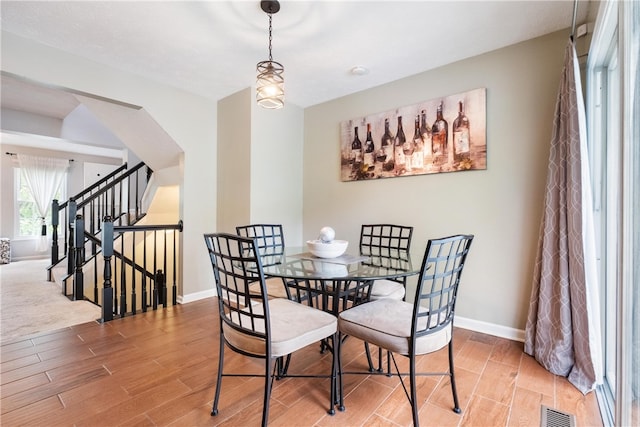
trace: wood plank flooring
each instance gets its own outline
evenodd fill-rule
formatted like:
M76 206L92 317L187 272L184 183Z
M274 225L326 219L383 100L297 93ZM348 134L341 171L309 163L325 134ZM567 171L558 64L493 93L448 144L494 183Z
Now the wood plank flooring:
M218 416L210 416L217 370L218 328L217 304L214 297L101 324L93 322L4 342L1 347L0 381L1 409L0 423L3 427L24 426L241 426L260 425L263 382L260 378L224 378ZM421 377L419 386L420 420L422 426L539 426L541 404L574 414L578 426L602 426L594 392L584 396L565 379L548 373L532 358L524 354L521 343L456 328L454 334L456 375L462 414L454 414L449 380L438 377ZM410 407L397 377L349 375L345 377L346 410L331 417L328 413L328 379L285 379L275 383L270 406L270 426L411 426ZM292 357L291 372L326 372L330 365L330 354L319 354L319 347L313 344ZM347 371L363 371L366 366L362 342L349 338L344 345L343 360ZM262 362L244 357L227 350L224 355L227 368L246 372L262 372ZM445 371L447 364L447 351L443 350L420 359L419 367ZM398 358L401 368L405 362Z

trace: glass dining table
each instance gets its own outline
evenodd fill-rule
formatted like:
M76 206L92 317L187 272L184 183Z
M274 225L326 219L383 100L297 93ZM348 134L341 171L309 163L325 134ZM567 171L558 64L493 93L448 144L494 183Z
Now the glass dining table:
M289 299L323 310L337 316L339 312L369 300L372 285L375 280L383 279L398 280L418 274L422 263L422 254L403 251L383 249L384 253L358 254L360 255L347 254L334 258L320 258L313 255L304 247L289 247L287 248L270 248L276 252L269 254L264 253L260 256L264 273L267 278L281 278ZM277 366L278 377L285 377L288 369L290 357L284 361L280 360ZM320 352L327 350L334 352L334 344L322 339ZM340 411L344 411L344 406L338 403L342 401L339 397L335 403ZM341 387L336 390L336 395L340 397Z
M347 254L334 258L318 258L302 247L289 247L278 253L261 255L264 276L282 278L289 298L301 302L305 302L310 305L336 315L348 307L368 301L373 280L386 279L397 280L418 274L422 263L422 254L411 252L386 250L382 253L357 255Z

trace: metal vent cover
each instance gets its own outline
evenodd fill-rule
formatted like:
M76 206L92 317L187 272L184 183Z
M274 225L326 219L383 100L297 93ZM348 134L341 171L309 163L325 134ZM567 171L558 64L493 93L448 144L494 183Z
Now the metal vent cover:
M541 410L541 420L540 427L576 427L575 419L575 415L564 412L542 405Z

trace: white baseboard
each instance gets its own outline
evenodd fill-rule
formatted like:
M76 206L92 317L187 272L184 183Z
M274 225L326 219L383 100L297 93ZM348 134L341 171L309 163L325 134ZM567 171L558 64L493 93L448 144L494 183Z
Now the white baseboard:
M521 342L524 342L525 333L524 330L517 329L504 326L458 316L455 316L454 326L466 329L491 335Z
M198 300L217 296L215 289L212 289L193 293L182 296L177 296L177 303L182 304L196 301Z

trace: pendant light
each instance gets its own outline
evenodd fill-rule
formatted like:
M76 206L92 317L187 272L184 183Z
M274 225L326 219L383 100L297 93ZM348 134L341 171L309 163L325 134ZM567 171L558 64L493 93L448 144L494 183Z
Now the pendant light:
M284 76L283 78L284 67L278 62L272 60L272 15L276 13L280 10L280 3L276 0L261 0L261 9L268 14L269 20L269 59L266 61L262 61L257 64L257 70L256 99L259 105L265 108L272 109L278 109L284 107Z

